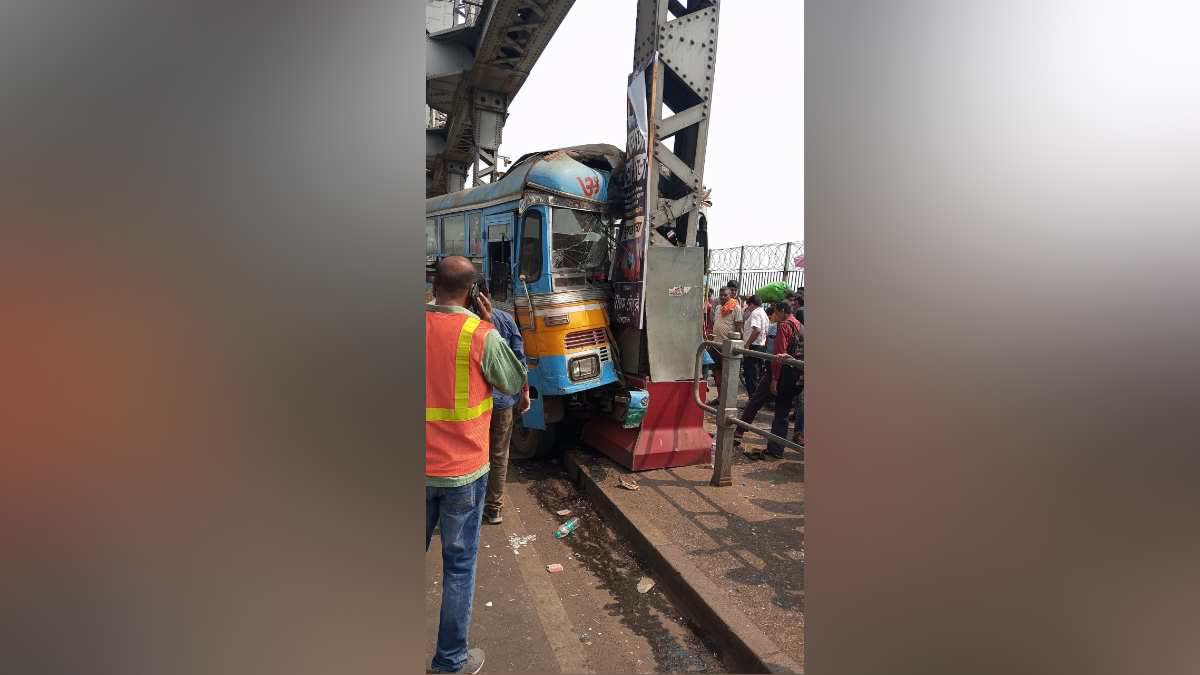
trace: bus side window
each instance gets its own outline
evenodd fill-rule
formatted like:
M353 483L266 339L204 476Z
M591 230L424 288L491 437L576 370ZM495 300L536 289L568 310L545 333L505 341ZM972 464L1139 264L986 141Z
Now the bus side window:
M471 257L479 257L483 255L481 224L481 213L477 212L468 215L468 231L467 254Z
M428 218L426 221L426 252L427 256L434 256L438 254L438 244L437 221L435 218Z
M443 255L449 256L454 255L461 256L466 254L465 245L465 215L461 213L442 217L443 238L442 243Z
M521 230L520 265L519 270L520 274L525 275L527 282L531 283L539 279L542 274L542 217L540 212L536 210L528 210L524 217Z

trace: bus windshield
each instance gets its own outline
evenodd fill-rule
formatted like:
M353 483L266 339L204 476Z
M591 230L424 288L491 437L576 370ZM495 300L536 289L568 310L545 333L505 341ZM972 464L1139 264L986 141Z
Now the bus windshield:
M607 252L607 242L604 225L600 214L596 212L575 210L564 208L553 208L552 223L552 265L554 269L571 269L588 270L604 266Z

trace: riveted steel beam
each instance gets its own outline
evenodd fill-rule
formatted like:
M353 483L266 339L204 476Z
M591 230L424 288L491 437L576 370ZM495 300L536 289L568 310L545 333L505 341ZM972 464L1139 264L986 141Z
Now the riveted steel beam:
M499 147L502 141L502 130L507 117L508 97L501 92L489 91L477 89L473 98L475 146L475 156L473 168L474 185L478 185L493 181L497 174L496 160Z
M437 129L426 129L426 157L436 156L445 152L446 146L445 134L443 130Z
M445 152L427 158L427 170L430 175L428 196L440 194L459 184L457 175L451 180L448 166L452 162L475 167L476 181L485 181L496 175L495 162L507 109L575 0L474 0L473 5L478 5L472 21L448 30L434 32L430 38L436 41L453 41L468 48L474 57L470 67L464 71L427 79L427 104L447 114ZM478 98L480 93L502 103L479 103ZM445 69L444 60L438 62L436 69Z
M681 246L696 245L705 190L703 183L705 154L714 82L719 16L719 0L639 0L635 35L634 58L635 68L657 55L659 64L648 92L649 123L654 131L655 145L647 198L654 207L650 227L665 237L651 239L653 245L665 241ZM661 142L669 138L675 139L673 150Z
M451 41L434 39L426 35L426 80L443 78L458 75L470 69L474 63L474 56L470 49L464 45Z
M661 120L658 124L655 138L661 141L673 136L680 131L696 124L703 119L707 111L707 107L702 104L697 104L683 111Z

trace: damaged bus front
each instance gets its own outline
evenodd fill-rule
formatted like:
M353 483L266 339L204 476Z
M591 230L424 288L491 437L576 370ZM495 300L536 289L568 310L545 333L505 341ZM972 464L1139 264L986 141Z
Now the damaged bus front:
M514 314L522 333L529 364L531 408L514 426L512 446L514 457L532 456L553 446L557 426L569 417L609 414L629 422L644 405L644 392L630 392L621 385L619 360L608 317L609 280L615 227L609 201L617 202L610 180L620 163L621 152L613 146L584 146L528 155L520 159L499 181L427 200L427 256L434 260L449 255L465 255L475 261L490 285L493 304Z

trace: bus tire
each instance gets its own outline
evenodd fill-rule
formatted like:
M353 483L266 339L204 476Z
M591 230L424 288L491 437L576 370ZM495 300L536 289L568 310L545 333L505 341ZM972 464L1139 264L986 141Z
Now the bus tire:
M552 451L555 445L556 436L555 429L556 425L547 425L547 429L542 430L525 427L520 415L515 417L510 442L510 459L519 460L539 459L548 456Z

